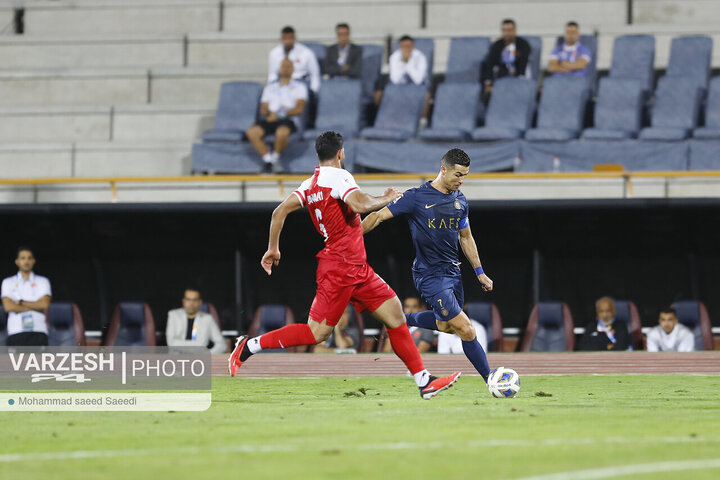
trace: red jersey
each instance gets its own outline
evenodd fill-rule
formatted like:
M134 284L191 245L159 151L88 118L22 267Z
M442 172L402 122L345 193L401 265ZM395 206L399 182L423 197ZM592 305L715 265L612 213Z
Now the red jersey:
M325 238L325 248L317 254L318 258L332 259L355 265L361 265L367 262L360 216L356 213L344 202L348 195L359 188L352 175L347 170L328 166L317 166L312 177L304 181L294 193L298 198L303 206L307 205L312 220L317 230Z

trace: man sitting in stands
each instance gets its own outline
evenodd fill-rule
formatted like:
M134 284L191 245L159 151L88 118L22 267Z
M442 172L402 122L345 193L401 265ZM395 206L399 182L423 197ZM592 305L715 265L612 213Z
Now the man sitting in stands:
M672 306L663 309L659 315L659 325L652 328L647 336L647 352L654 352L665 351L688 352L693 351L695 342L693 333L685 326L679 323L675 310Z
M279 81L273 82L265 86L261 98L260 113L261 121L248 129L246 135L265 163L265 172L280 172L279 156L288 144L290 135L299 128L302 114L305 108L308 98L308 89L304 83L293 79L293 62L287 58L280 63ZM265 135L275 134L274 151L270 152L264 140Z
M362 48L350 42L350 28L348 24L341 23L336 26L336 32L338 43L327 48L326 66L325 69L327 74L332 78L338 77L343 78L360 79L362 71Z
M166 340L169 347L181 346L194 346L205 347L213 354L223 354L226 349L226 343L222 334L214 319L209 313L201 312L200 308L203 302L199 291L195 288L187 288L182 299L183 307L169 311L166 326Z
M300 42L296 42L295 30L292 27L288 26L282 29L281 36L281 44L271 50L269 54L269 61L268 83L272 83L279 80L278 74L283 60L288 59L294 64L294 70L292 74L293 79L305 82L313 92L317 93L320 87L321 81L321 73L318 61L312 50Z
M515 77L522 77L526 76L526 70L531 50L529 43L525 40L517 36L515 20L509 19L504 19L501 26L502 37L493 43L488 53L482 73L485 93L487 95L491 92L494 81L500 78L508 76Z
M564 43L558 46L552 51L548 67L548 71L556 75L583 77L587 76L592 53L589 48L583 45L579 41L580 36L579 27L576 22L572 21L567 23L565 30Z
M580 350L595 351L623 351L628 350L630 343L630 337L627 325L622 322L616 322L615 319L616 312L614 300L609 297L603 297L596 301L596 310L597 318L596 322L592 322L585 327L585 332L580 343Z

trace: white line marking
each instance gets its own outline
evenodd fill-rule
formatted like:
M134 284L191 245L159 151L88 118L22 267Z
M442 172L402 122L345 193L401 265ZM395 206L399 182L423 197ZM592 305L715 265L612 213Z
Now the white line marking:
M239 445L220 446L188 447L153 449L97 450L84 450L49 452L0 454L0 463L7 463L33 461L71 460L79 459L148 456L173 456L228 453L265 453L288 452L319 452L327 449L304 444L266 445L239 444ZM648 444L659 443L671 444L676 443L720 443L720 437L697 437L683 436L681 437L641 437L637 438L615 437L583 438L554 438L535 440L514 439L473 441L455 445L460 448L527 447L537 447L563 445L592 445L605 444L614 445L622 443L633 444L644 443ZM401 442L348 445L347 450L377 451L390 450L415 450L447 447L447 442ZM556 477L529 477L535 480L556 480ZM574 478L606 478L604 477L557 477L557 479ZM712 459L719 462L720 459Z
M517 480L586 480L601 479L632 475L672 471L682 471L720 468L720 458L713 459L674 461L618 466L556 473L552 474L526 477Z

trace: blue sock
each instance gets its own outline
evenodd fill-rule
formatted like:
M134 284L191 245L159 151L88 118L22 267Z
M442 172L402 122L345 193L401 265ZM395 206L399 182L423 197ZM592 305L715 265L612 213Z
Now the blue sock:
M463 352L486 382L487 381L490 370L486 355L482 347L476 338L471 341L462 341Z
M427 329L432 330L437 330L437 326L436 319L435 315L433 311L424 311L424 312L405 314L406 319L408 327L418 327Z

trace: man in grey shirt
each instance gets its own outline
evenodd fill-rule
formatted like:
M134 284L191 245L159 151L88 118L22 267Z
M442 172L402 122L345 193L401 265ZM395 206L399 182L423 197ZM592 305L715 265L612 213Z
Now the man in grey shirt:
M647 351L652 352L665 351L690 352L694 350L694 335L687 327L679 323L675 311L674 307L667 307L660 312L659 319L659 325L651 329L647 336Z
M182 302L183 307L169 311L166 328L166 338L168 346L172 347L181 346L200 346L208 348L212 354L223 354L226 349L226 343L212 315L199 310L202 304L201 292L194 288L186 288Z

